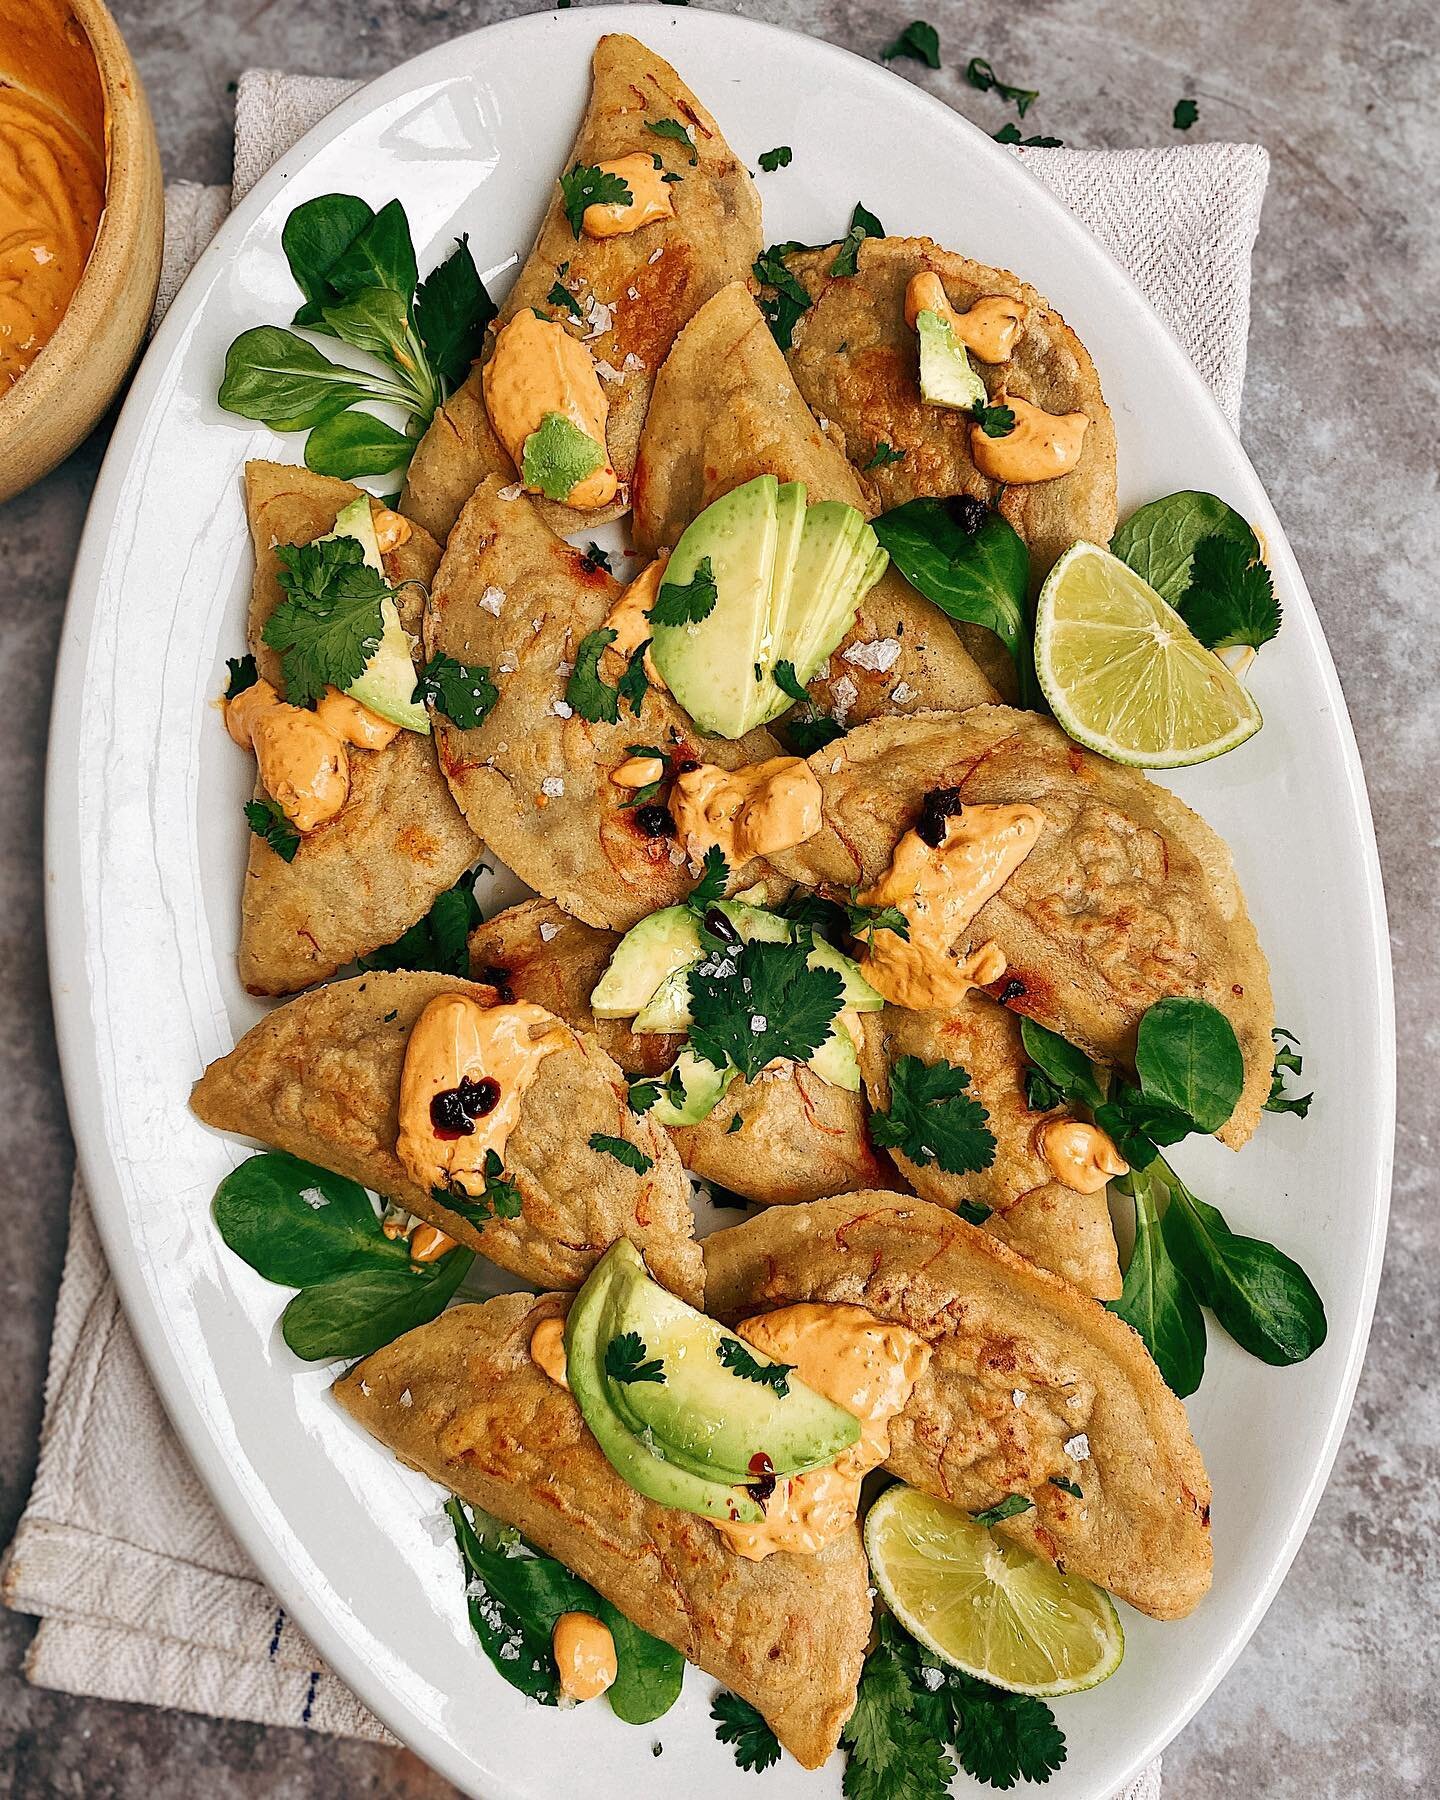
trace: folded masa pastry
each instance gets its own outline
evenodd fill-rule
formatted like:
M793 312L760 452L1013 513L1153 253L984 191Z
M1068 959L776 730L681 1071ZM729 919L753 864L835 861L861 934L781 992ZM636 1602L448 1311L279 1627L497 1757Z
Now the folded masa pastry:
M502 483L491 477L475 491L451 535L424 614L426 650L487 668L500 696L480 727L464 730L437 712L432 720L442 770L466 818L490 849L527 884L588 923L627 928L647 913L685 897L695 883L667 817L651 836L645 809L629 804L634 792L611 779L638 742L658 746L671 757L732 768L777 754L778 746L766 731L755 731L733 742L701 734L665 691L650 687L637 714L622 700L614 723L588 721L565 700L569 675L587 636L602 628L623 591L607 572L553 534L525 497L503 498ZM732 872L736 885L745 885L749 864ZM599 673L613 686L608 656Z
M192 1091L191 1107L206 1124L258 1140L360 1182L529 1282L556 1287L577 1287L609 1244L626 1235L643 1251L658 1279L687 1299L695 1299L702 1281L685 1174L664 1130L629 1111L624 1075L591 1036L565 1027L562 1045L544 1057L524 1093L504 1147L504 1177L520 1191L518 1217L463 1217L446 1194L416 1183L399 1154L402 1075L413 1026L437 995L464 995L485 1009L501 1001L495 989L442 974L394 972L362 975L295 998L252 1027L229 1054L210 1066ZM627 1141L648 1161L642 1172L589 1144L596 1133Z
M440 772L432 738L402 729L385 748L351 756L349 796L335 818L302 836L292 861L286 861L260 837L251 835L243 894L239 968L246 990L258 994L286 994L324 979L347 963L397 939L476 860L481 846L459 810ZM283 598L276 545L303 544L330 532L340 511L363 493L352 484L286 465L254 460L246 466L246 504L256 559L247 636L260 675L284 694L279 654L262 640L265 623ZM417 526L383 558L402 624L418 642L423 593L440 560L439 547Z
M870 1141L864 1097L824 1081L808 1068L794 1066L787 1072L775 1071L758 1081L735 1080L709 1117L695 1125L669 1129L684 1165L694 1173L759 1204L782 1204L891 1184L894 1172ZM471 975L515 997L542 1005L572 1026L592 1035L631 1075L658 1075L668 1070L685 1043L684 1036L633 1032L630 1019L596 1019L589 1000L620 940L618 933L596 929L567 916L550 901L536 900L506 910L477 927L470 937Z
M956 789L964 804L1016 802L1039 808L1045 822L1033 850L972 919L962 949L994 941L1008 965L1003 980L990 984L1014 1010L1036 1019L1104 1062L1131 1062L1140 1018L1153 1002L1171 995L1204 999L1225 1014L1236 1031L1246 1070L1242 1096L1219 1138L1237 1149L1254 1133L1271 1082L1273 1009L1267 967L1226 847L1216 833L1177 798L1139 772L1086 752L1046 718L997 705L964 712L872 721L809 759L822 787L824 824L818 835L771 860L790 879L842 889L878 880L930 791Z
M871 516L879 509L869 479L858 475L805 403L751 294L738 280L714 295L686 326L660 372L640 443L632 491L634 539L643 550L673 547L690 521L714 500L762 473L805 484L809 502L838 501ZM918 708L957 710L997 698L996 677L1002 685L1012 680L1007 658L995 635L973 625L957 627L891 568L862 600L856 622L808 689L818 706L845 725Z
M920 238L876 238L861 242L854 276L832 274L838 245L797 253L786 260L813 300L795 327L788 360L799 390L812 409L832 422L852 462L864 467L882 442L903 455L869 474L884 510L919 497L969 495L995 506L1027 543L1036 580L1078 539L1107 545L1116 525L1115 435L1094 366L1079 339L1037 291L1006 271L987 267ZM970 355L994 402L1016 397L1053 415L1083 414L1087 420L1076 467L1055 479L1006 484L976 467L970 413L923 401L919 387L917 332L907 320L907 289L917 274L937 274L952 313L1006 311L1015 326L987 345L988 331L969 334L987 353Z
M878 1111L890 1110L890 1073L901 1057L916 1057L928 1065L946 1062L965 1068L970 1077L970 1093L985 1109L997 1147L990 1167L962 1175L947 1173L936 1161L920 1164L893 1147L888 1152L910 1188L927 1200L955 1211L967 1202L991 1209L982 1228L1025 1258L1101 1300L1117 1298L1122 1288L1117 1249L1104 1188L1082 1193L1056 1181L1038 1146L1038 1135L1047 1123L1066 1118L1062 1108L1039 1113L1028 1106L1024 1081L1027 1065L1018 1018L985 994L974 989L948 1012L918 1011L891 1005L865 1016L860 1061L869 1103Z
M592 166L635 155L663 158L673 215L611 237L573 233L557 186L537 238L494 324L497 332L528 307L560 320L585 343L602 376L609 405L606 440L612 466L624 485L630 478L655 375L680 327L724 283L747 274L761 247L760 203L751 176L725 141L716 122L672 67L630 35L602 36L594 52L591 99L565 168ZM489 421L479 365L438 411L411 461L402 507L443 542L472 492L488 474L513 483L516 469ZM549 501L541 502L549 522L562 533L618 516L627 509L623 484L614 503L583 513ZM687 129L694 153L649 128L667 119ZM580 316L549 298L558 282Z
M852 1528L815 1555L776 1554L758 1562L738 1557L705 1518L645 1499L611 1468L568 1391L549 1379L529 1354L536 1325L566 1313L568 1296L504 1295L483 1305L459 1305L367 1358L335 1384L339 1403L401 1459L524 1534L537 1548L563 1562L632 1620L760 1709L784 1747L807 1769L824 1763L853 1707L871 1625L868 1571L858 1529Z
M1031 1266L985 1234L938 1207L895 1194L864 1193L766 1212L705 1240L706 1310L725 1322L801 1302L852 1303L921 1334L934 1352L903 1412L892 1423L888 1469L914 1487L976 1512L1019 1494L1029 1506L993 1528L1158 1619L1189 1613L1209 1589L1212 1567L1209 1482L1180 1401L1166 1387L1139 1337L1128 1325L1059 1278ZM1081 1489L1080 1497L1054 1484L1055 1477Z

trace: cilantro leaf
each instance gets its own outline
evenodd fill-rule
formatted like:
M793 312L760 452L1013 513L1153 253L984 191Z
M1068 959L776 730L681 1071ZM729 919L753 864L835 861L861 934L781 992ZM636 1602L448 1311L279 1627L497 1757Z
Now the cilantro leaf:
M1302 1118L1306 1118L1314 1095L1293 1096L1285 1093L1286 1074L1294 1074L1298 1079L1303 1069L1303 1059L1298 1049L1298 1038L1282 1028L1276 1027L1272 1031L1275 1050L1270 1091L1264 1104L1264 1110L1273 1113L1290 1113Z
M459 1189L437 1189L433 1194L438 1203L459 1215L471 1224L481 1227L491 1219L515 1219L521 1215L523 1200L519 1187L506 1179L502 1160L494 1148L486 1150L482 1168L484 1187L481 1196L472 1196Z
M362 674L383 633L382 603L391 591L382 574L365 564L361 545L354 538L342 537L300 545L277 545L278 579L287 596L273 611L262 632L265 643L281 652L287 700L300 706L319 700L328 685L343 691Z
M774 1058L806 1062L827 1036L842 1003L843 981L834 968L808 967L808 944L750 941L738 949L727 945L692 967L687 976L692 1012L690 1046L717 1068L736 1067L747 1080L754 1077Z
M985 1203L966 1199L962 1199L957 1203L956 1210L959 1216L967 1222L977 1227L981 1226L992 1216L994 1209Z
M575 297L558 279L551 287L546 296L547 304L562 309L578 320L583 317L582 308Z
M643 1175L653 1167L653 1160L635 1145L624 1138L596 1132L589 1137L588 1143L591 1150L608 1155L635 1172Z
M838 249L830 270L832 277L852 277L858 273L858 259L860 246L865 238L884 238L884 229L877 217L857 201L852 214L850 226Z
M971 416L988 438L1000 438L1010 435L1015 427L1015 415L1012 408L1002 405L990 405L977 402L971 409Z
M772 672L775 683L783 693L798 702L806 704L809 700L808 692L799 680L793 661L783 659L776 663Z
M689 582L683 585L677 582L663 581L649 616L653 626L678 626L701 622L711 614L718 600L718 590L711 559L707 556L700 559Z
M661 1095L661 1084L657 1079L641 1078L630 1081L627 1092L627 1103L630 1110L638 1116L648 1113L658 1101Z
M888 443L882 440L877 442L871 457L864 466L865 471L883 468L903 460L907 453L903 450L896 450Z
M1023 137L1014 122L1008 122L992 134L994 141L1004 144L1025 147L1061 147L1064 141L1055 136L1037 135Z
M1186 131L1195 124L1198 118L1198 106L1194 98L1182 98L1175 103L1172 122L1174 130Z
M695 166L698 161L694 139L688 127L672 117L653 121L647 121L646 128L652 134L675 141L684 147L689 153L690 166Z
M581 238L584 212L591 205L630 205L633 197L629 184L622 177L593 165L583 165L577 162L569 172L560 177L563 210L575 238Z
M574 710L591 723L619 723L619 692L604 682L599 673L599 665L605 649L616 640L617 634L611 627L601 627L587 634L578 645L573 669L567 681L565 699Z
M890 930L904 941L909 941L910 933L909 922L903 911L894 906L873 907L860 905L852 899L845 907L849 929L852 935L869 945L873 945L874 933L878 930Z
M933 70L941 68L938 33L934 26L924 20L916 20L907 25L881 54L882 60L889 62L902 57L920 61Z
M778 1762L781 1748L775 1734L755 1707L735 1694L723 1690L714 1697L710 1714L715 1723L717 1740L732 1745L736 1763L741 1770L760 1772Z
M971 1513L972 1521L987 1527L1032 1510L1034 1502L1026 1496L1012 1493L996 1504L984 1510Z
M244 807L244 815L252 832L264 840L269 847L287 863L293 861L301 841L301 834L275 802L269 799L248 801Z
M772 290L771 294L761 296L758 303L778 346L783 350L791 349L795 327L811 306L811 297L802 283L788 268L785 258L791 253L811 247L791 241L768 246L751 267L756 282Z
M460 976L469 974L468 939L470 931L481 921L481 909L473 894L480 869L465 874L454 886L437 896L426 915L391 944L357 960L361 971L384 970L433 971Z
M921 1167L935 1161L942 1170L955 1175L977 1172L992 1166L997 1142L988 1128L988 1112L968 1092L971 1077L966 1069L946 1062L931 1064L909 1055L900 1058L890 1073L890 1111L872 1115L871 1128L876 1145L896 1149Z
M794 1370L794 1366L781 1363L760 1363L739 1339L725 1337L716 1346L717 1358L724 1367L739 1378L770 1387L778 1398L784 1399L789 1393L788 1377Z
M844 735L844 728L832 717L812 710L810 716L794 716L786 722L783 728L790 746L796 754L806 758Z
M1195 547L1189 586L1177 605L1182 617L1199 640L1213 651L1244 645L1257 649L1277 635L1281 621L1281 610L1268 569L1262 561L1252 560L1246 546L1223 536L1202 538Z
M606 552L599 544L592 540L587 543L583 556L593 569L602 570L608 574L613 573L613 567L610 553Z
M995 75L991 63L986 59L977 56L971 58L965 71L966 79L971 86L981 91L995 91L1002 99L1014 102L1019 116L1023 118L1029 107L1038 97L1038 90L1027 90L1001 82Z
M626 1385L637 1383L665 1384L666 1378L660 1358L647 1359L646 1347L638 1332L630 1331L612 1338L607 1344L604 1357L605 1372L611 1379Z
M540 426L526 437L522 448L521 473L525 486L556 502L565 502L576 487L604 465L606 458L606 449L562 412L552 410L543 416Z
M633 716L639 719L645 697L649 690L649 678L645 663L645 655L653 640L647 639L631 653L624 675L620 678L617 688L618 695L628 705ZM657 784L653 784L646 798L652 798Z
M718 846L711 846L704 854L701 877L687 898L685 903L692 911L701 912L723 897L729 882L731 872L727 862Z
M228 677L224 697L228 702L255 685L259 678L256 661L253 655L247 654L239 659L226 658Z
M465 664L444 653L431 657L419 675L412 699L417 702L424 702L461 729L477 729L482 726L500 697L487 666Z
M775 172L790 165L793 154L791 146L785 145L776 147L760 154L758 161L760 169L765 172Z
M1052 1476L1048 1478L1051 1485L1077 1499L1083 1499L1083 1490L1076 1484L1067 1478L1058 1476Z

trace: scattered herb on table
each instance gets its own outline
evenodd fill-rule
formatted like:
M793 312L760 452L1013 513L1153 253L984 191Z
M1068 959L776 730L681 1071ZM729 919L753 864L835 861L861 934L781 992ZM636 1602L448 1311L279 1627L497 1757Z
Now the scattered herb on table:
M937 28L924 20L916 20L907 25L882 52L882 60L889 62L903 57L919 61L932 70L938 70L941 66Z
M957 1175L981 1171L993 1165L997 1141L988 1127L988 1112L970 1092L970 1074L962 1067L946 1062L927 1064L916 1056L901 1056L890 1073L889 1110L872 1114L871 1133L877 1146L895 1149L921 1167L935 1162L942 1170Z
M442 652L430 658L419 675L412 699L423 703L461 729L477 729L482 726L500 697L487 666L465 664Z
M794 1366L777 1362L761 1363L738 1338L723 1338L716 1346L717 1358L723 1366L738 1378L771 1388L778 1398L785 1399L789 1392L789 1377L794 1371Z
M261 1152L249 1158L220 1182L211 1208L225 1244L268 1281L298 1289L282 1314L282 1334L295 1355L309 1361L351 1359L368 1354L441 1313L471 1265L473 1252L458 1247L426 1265L413 1264L406 1239L386 1237L370 1197L360 1185L282 1152Z
M710 1715L715 1724L717 1740L731 1746L738 1768L750 1772L761 1772L779 1761L780 1746L774 1732L754 1706L733 1693L722 1691L715 1696Z
M790 146L784 145L762 152L757 160L761 171L770 173L791 165L793 153Z
M645 1344L637 1332L631 1331L616 1336L607 1343L604 1359L605 1373L612 1379L624 1385L643 1383L664 1384L666 1380L662 1359L648 1358Z
M975 56L970 59L965 71L966 80L974 88L982 92L993 91L1002 99L1013 103L1019 116L1023 118L1031 104L1038 99L1038 90L1028 90L1002 82L995 75L991 63L985 58Z
M1048 148L1063 147L1063 140L1055 136L1045 135L1023 136L1014 122L1008 122L991 134L995 142L1023 147Z
M1187 97L1177 100L1174 107L1172 123L1174 129L1180 131L1188 131L1198 120L1198 106L1195 100Z

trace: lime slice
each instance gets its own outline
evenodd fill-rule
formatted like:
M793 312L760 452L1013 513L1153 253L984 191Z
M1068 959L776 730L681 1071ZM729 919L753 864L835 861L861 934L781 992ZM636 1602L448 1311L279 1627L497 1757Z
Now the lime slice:
M958 1507L899 1484L885 1491L868 1512L864 1536L871 1567L882 1596L903 1627L941 1661L1010 1691L1039 1696L1061 1695L1093 1687L1116 1671L1124 1655L1124 1638L1116 1609L1108 1594L1085 1579L1065 1573L1015 1543L998 1538Z
M1034 655L1039 682L1058 722L1073 739L1116 762L1147 768L1174 768L1207 761L1245 741L1261 727L1262 717L1253 699L1217 655L1200 644L1176 610L1122 561L1097 545L1079 541L1054 565L1040 593Z

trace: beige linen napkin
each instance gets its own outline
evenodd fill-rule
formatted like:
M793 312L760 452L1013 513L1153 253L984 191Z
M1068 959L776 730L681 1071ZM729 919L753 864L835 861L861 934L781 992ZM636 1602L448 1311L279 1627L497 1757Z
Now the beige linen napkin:
M63 1691L394 1741L322 1662L261 1583L221 1521L165 1418L120 1310L82 1189L77 1182L50 1359L39 1469L28 1507L4 1561L4 1603L41 1619L25 1665L31 1681ZM1268 157L1259 146L1225 144L1122 152L1017 151L1121 261L1170 325L1233 422L1238 415L1248 329L1250 260L1268 172ZM252 70L238 84L234 200L241 198L273 161L358 84ZM167 194L167 241L157 318L231 205L230 191L179 182ZM1122 1800L1158 1800L1158 1762L1130 1788Z

